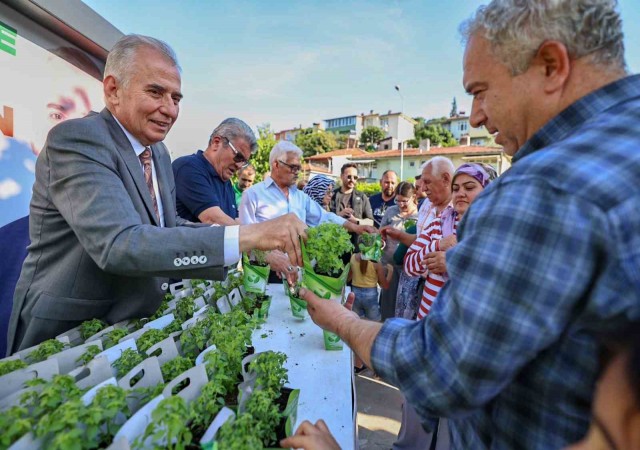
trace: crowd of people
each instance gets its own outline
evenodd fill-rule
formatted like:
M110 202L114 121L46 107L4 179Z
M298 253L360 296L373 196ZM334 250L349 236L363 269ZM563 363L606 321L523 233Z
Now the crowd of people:
M388 170L380 176L380 193L369 197L358 189L358 165L344 164L338 182L318 174L299 187L302 151L289 141L276 144L269 155L269 174L258 174L250 163L257 146L252 128L238 118L225 119L210 135L205 150L171 161L163 140L179 116L182 73L175 53L166 43L143 35L125 35L109 53L104 74L105 110L55 126L38 158L30 210L30 245L14 295L7 345L9 355L53 337L89 319L98 318L110 323L151 315L159 305L167 278L223 278L228 267L237 263L243 251L267 250L273 280L295 278L302 261L300 243L308 227L331 221L352 233L350 310L300 290L317 325L340 336L357 355L355 371L367 366L404 395L402 426L394 449L562 449L575 442L575 449L640 449L640 362L638 350L640 315L640 126L640 77L627 73L621 24L615 0L494 0L461 26L465 44L463 86L472 97L471 126L485 126L513 159L513 167L499 177L487 164L467 162L456 167L445 157L434 157L425 162L413 183ZM324 422L306 423L281 444L310 450L338 448ZM380 233L386 244L380 261L366 261L358 250L359 234Z

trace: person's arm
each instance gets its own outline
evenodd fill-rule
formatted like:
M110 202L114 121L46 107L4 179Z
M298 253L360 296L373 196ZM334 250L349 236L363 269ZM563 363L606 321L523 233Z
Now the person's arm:
M416 234L412 234L401 230L399 230L387 225L387 226L380 228L380 232L384 239L390 238L398 241L403 243L405 246L410 247L416 239Z
M224 271L225 256L223 246L226 236L241 250L248 248L261 248L265 249L284 248L295 255L296 261L301 260L298 235L306 236L305 225L293 216L267 227L238 230L238 238L233 238L233 232L224 227L197 226L159 227L143 222L135 202L140 202L138 190L128 188L134 183L130 177L139 175L138 182L145 183L137 160L126 160L125 164L132 164L132 169L122 167L121 152L115 149L95 128L95 123L89 120L63 122L50 134L46 151L49 167L48 195L89 256L101 270L109 273L128 276L164 276L178 278L222 278ZM158 160L167 174L171 173L169 156L160 154ZM190 258L189 264L180 263L178 259ZM78 135L84 136L79 142Z
M280 441L281 448L293 448L307 450L340 450L340 446L335 439L324 421L320 418L314 426L311 422L305 420L300 425L293 436L288 437Z
M529 364L557 341L575 315L577 304L583 303L607 249L607 220L602 210L576 196L569 196L549 187L545 180L528 178L519 182L513 180L504 191L498 186L476 199L471 213L463 224L458 245L449 252L448 265L450 280L443 288L427 319L415 322L398 319L387 320L384 325L359 320L341 311L340 305L315 298L312 293L304 292L310 315L317 324L338 334L381 377L399 388L422 417L449 416L471 412L493 399ZM548 217L564 217L563 221L549 221ZM474 323L468 327L459 327L458 323Z
M378 283L382 289L388 289L393 275L393 266L387 264L384 266L379 262L374 263L376 271ZM384 272L386 268L386 273Z
M425 271L424 257L425 257L430 240L428 233L424 232L420 235L409 248L405 256L403 266L404 270L407 275L412 277L421 276Z
M303 202L306 213L306 223L310 226L316 226L321 223L328 222L335 223L344 227L351 232L349 226L355 226L355 224L350 223L350 222L334 213L325 210L316 202L303 192L298 193L303 196L300 200Z
M411 277L420 276L425 272L427 265L426 258L434 244L438 239L432 239L433 232L440 227L440 223L439 219L436 219L428 224L409 248L405 256L403 265L405 273Z
M359 235L365 233L374 234L378 234L378 229L370 225L361 225L354 223L350 221L346 221L341 225L348 231L355 233Z
M239 225L240 223L226 214L221 207L221 201L209 176L203 168L191 162L187 162L179 167L173 166L176 189L176 197L185 208L194 216L203 223L223 225Z
M265 250L278 250L286 254L293 266L302 266L303 264L300 243L300 237L304 240L307 238L306 231L307 226L293 213L288 213L280 217L255 224L240 225L239 244L239 248L240 252L246 252L254 249Z
M249 189L245 191L242 197L239 209L239 219L241 224L251 224L258 223L257 219L256 214L258 199L258 190L260 187L256 185Z
M203 223L215 224L222 225L240 225L240 219L234 219L229 216L218 206L209 207L198 215L198 219Z

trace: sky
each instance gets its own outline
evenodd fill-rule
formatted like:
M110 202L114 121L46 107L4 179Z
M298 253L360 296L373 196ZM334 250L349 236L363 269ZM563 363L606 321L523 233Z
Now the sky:
M83 0L86 4L124 33L139 33L162 39L174 47L183 70L182 78L184 98L178 120L165 141L175 156L191 153L206 146L209 134L225 117L239 117L254 128L267 123L276 131L302 126L306 127L326 119L370 112L386 113L402 111L410 116L439 117L448 115L455 96L459 110L469 112L471 100L461 87L463 46L458 32L458 25L487 0L449 0L445 2L430 0L366 1L200 0ZM640 0L619 0L624 25L627 63L633 73L640 71Z

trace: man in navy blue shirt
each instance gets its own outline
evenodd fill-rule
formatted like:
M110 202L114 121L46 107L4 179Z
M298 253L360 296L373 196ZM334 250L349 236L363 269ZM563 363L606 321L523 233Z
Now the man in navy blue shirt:
M231 177L240 169L248 165L250 156L255 152L257 145L254 133L246 123L236 118L227 118L213 132L205 151L199 150L194 154L178 158L172 163L176 186L176 207L179 216L190 221L226 225L239 224L237 207Z
M380 182L381 188L381 192L370 197L369 199L372 210L373 210L374 222L375 227L379 228L387 208L395 205L395 189L398 183L397 174L392 170L387 170L382 175Z

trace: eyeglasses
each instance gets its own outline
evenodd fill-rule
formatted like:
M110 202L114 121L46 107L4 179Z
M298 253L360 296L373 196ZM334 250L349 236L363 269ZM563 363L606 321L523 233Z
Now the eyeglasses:
M299 165L290 164L285 162L281 160L278 160L278 162L283 164L288 167L291 171L293 173L297 173L301 171L302 169L303 168Z
M400 200L396 197L394 200L395 203L398 204L407 204L411 202L412 198L411 198L404 200Z
M237 150L229 139L225 137L224 139L226 140L227 144L231 149L233 151L234 155L233 162L242 164L241 168L247 167L249 164L249 160L247 159Z

